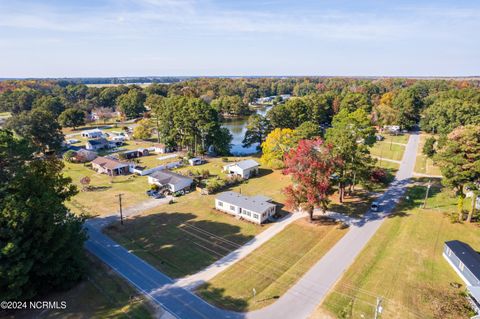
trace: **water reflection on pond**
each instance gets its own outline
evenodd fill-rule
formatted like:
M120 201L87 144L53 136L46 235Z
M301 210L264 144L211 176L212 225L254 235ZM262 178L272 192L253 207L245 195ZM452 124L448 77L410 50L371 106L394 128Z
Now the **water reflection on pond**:
M257 148L258 144L252 145L249 147L243 147L242 142L244 138L246 130L247 130L248 116L245 117L232 119L226 119L221 125L229 130L233 137L230 150L233 155L244 155L253 154L258 152ZM272 106L264 106L266 107L257 108L256 113L264 116L271 107Z

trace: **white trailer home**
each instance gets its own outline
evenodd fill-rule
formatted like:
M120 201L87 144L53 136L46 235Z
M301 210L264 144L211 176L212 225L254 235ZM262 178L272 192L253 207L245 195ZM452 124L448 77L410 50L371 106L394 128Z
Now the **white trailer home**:
M274 215L276 211L276 205L272 203L270 198L261 195L251 196L245 196L235 192L229 191L218 194L215 200L215 207L216 209L246 220L259 224L264 223L269 217Z

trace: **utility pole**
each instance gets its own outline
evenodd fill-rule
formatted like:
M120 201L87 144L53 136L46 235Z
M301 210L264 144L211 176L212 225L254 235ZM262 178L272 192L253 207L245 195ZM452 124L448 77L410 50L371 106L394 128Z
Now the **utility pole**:
M374 319L378 319L378 315L381 314L382 310L382 306L381 305L382 299L381 297L377 297L376 305L375 310L375 314Z
M423 205L423 208L426 208L426 202L428 198L429 192L431 185L431 180L429 180L427 187L426 193Z
M124 194L117 194L119 195L114 195L119 198L119 209L120 215L121 225L123 225L123 219L122 204L122 195Z

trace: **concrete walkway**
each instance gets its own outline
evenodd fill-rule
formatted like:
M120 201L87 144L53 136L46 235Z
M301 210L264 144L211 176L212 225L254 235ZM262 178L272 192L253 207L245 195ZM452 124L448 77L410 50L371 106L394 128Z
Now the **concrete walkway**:
M374 234L401 198L404 193L412 175L415 162L418 139L418 135L413 133L410 137L399 169L395 180L384 194L377 200L381 206L381 212L368 211L362 219L352 220L350 229L344 237L292 287L273 304L259 310L247 313L238 313L219 309L209 304L188 290L181 287L170 278L110 239L102 233L98 227L92 227L90 220L86 224L90 237L86 244L86 248L130 282L140 291L157 303L174 316L178 318L283 318L288 319L307 318L323 300L333 286L341 277ZM202 279L211 275L208 271ZM190 282L195 284L195 279ZM187 287L191 284L186 282Z
M192 290L214 277L218 274L249 254L269 240L274 236L280 232L287 226L294 221L307 216L307 213L296 213L287 215L251 240L236 250L233 251L227 255L201 271L195 274L179 279L176 283L177 286Z

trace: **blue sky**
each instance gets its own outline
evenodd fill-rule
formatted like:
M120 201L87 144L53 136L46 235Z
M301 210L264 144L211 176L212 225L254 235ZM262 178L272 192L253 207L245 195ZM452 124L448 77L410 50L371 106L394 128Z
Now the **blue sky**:
M55 77L181 75L293 75L450 76L480 75L480 1L450 0L413 1L307 0L222 0L78 0L28 1L0 0L0 77Z

